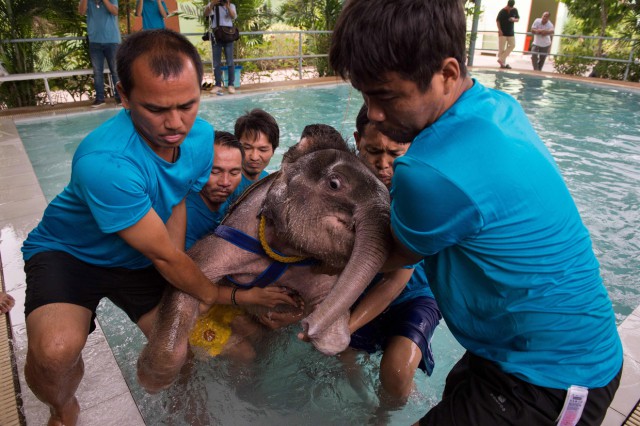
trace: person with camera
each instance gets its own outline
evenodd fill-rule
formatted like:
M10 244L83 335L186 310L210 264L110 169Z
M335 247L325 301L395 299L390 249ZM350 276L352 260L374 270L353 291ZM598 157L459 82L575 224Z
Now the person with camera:
M213 91L219 95L223 95L221 63L223 50L228 68L228 82L227 89L230 94L235 94L234 80L235 78L235 70L233 58L234 41L224 41L214 36L216 28L221 27L233 27L233 22L237 17L236 6L228 0L212 0L204 7L204 15L209 17L210 32L211 32L210 40L212 47L215 85Z

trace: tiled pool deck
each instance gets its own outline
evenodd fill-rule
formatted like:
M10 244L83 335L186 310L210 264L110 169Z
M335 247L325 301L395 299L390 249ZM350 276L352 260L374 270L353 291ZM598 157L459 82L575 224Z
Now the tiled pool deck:
M44 425L48 418L48 410L31 392L25 382L23 372L26 354L26 329L24 315L25 279L20 248L29 231L38 223L46 206L46 201L17 131L14 122L27 117L71 114L86 109L86 106L63 109L40 110L29 114L4 118L0 117L0 254L6 290L16 299L16 305L10 313L15 356L19 375L22 403L27 425ZM82 356L92 361L85 364L85 375L76 394L82 408L79 425L123 425L132 426L145 425L102 332L99 328L90 336ZM640 400L640 306L618 328L624 344L625 360L622 381L613 403L603 424L607 426L620 426ZM242 92L267 90L284 87L282 82L276 85L264 84L241 88ZM287 82L283 84L321 84L338 81L326 78L310 82ZM0 424L4 424L5 413L0 412ZM6 365L11 360L0 358L0 364ZM629 86L638 88L637 83ZM617 82L618 86L626 84ZM0 386L8 386L4 382Z

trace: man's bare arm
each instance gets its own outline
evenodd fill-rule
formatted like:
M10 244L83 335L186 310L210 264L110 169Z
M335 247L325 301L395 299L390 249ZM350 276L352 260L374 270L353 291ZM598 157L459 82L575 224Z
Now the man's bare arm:
M117 6L113 4L108 0L102 0L102 2L105 7L112 15L117 16L118 14L118 6Z
M349 322L349 329L352 334L366 324L383 312L398 296L402 292L413 273L414 269L407 269L403 268L392 272L385 273L382 279L370 290L366 294L360 301L352 311Z
M209 281L194 262L183 252L184 244L180 247L175 245L167 228L155 211L151 209L140 221L130 227L118 232L118 235L130 245L148 258L167 281L177 288L200 300L205 304L210 305L216 301L218 294L218 286Z
M86 15L87 7L87 0L80 0L78 7L78 13L81 15Z

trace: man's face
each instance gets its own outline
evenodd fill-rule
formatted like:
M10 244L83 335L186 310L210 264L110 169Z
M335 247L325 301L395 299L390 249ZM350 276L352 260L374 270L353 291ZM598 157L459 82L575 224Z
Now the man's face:
M447 108L443 81L441 73L435 73L429 88L423 92L416 83L402 78L396 72L388 72L384 76L385 83L365 83L356 88L362 92L364 100L368 107L368 118L375 125L377 129L392 140L411 142L424 128L433 123L445 112Z
M546 24L549 20L550 15L549 12L544 12L546 13L543 13L541 20L543 24Z
M196 70L192 62L185 57L183 72L176 76L164 80L162 76L154 76L150 68L146 57L142 56L133 62L132 70L134 86L129 94L122 93L121 86L119 86L124 108L130 110L132 120L137 131L156 154L170 162L174 152L174 148L179 146L184 140L191 129L197 115L200 99L200 89Z
M241 182L242 173L242 156L240 150L236 148L225 146L215 146L214 147L214 153L213 166L207 182L199 194L211 205L219 205L225 202Z
M369 124L365 126L363 135L355 133L356 145L358 149L358 157L371 169L387 188L390 188L393 174L393 161L397 158L405 154L409 146L408 143L401 144L392 140L377 130L373 124Z
M273 147L269 141L266 135L261 132L256 132L258 133L249 135L245 134L241 135L240 142L242 144L245 156L243 164L243 171L246 177L254 181L267 166L274 153Z

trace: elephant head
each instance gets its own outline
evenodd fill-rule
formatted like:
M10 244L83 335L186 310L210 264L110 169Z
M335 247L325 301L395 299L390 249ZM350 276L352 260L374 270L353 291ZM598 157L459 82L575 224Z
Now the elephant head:
M302 255L313 257L320 261L317 272L333 274L340 272L338 280L326 298L302 323L305 332L312 340L346 312L364 290L387 258L390 245L389 216L389 196L387 188L362 164L339 136L335 138L319 137L303 139L285 154L279 176L272 185L263 207L263 214L273 225L278 239ZM348 334L339 342L334 342L333 348L318 348L324 352L338 352L346 348L348 341Z

